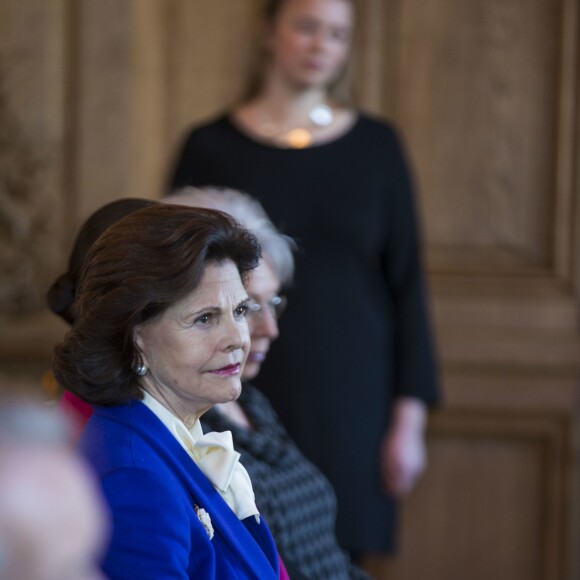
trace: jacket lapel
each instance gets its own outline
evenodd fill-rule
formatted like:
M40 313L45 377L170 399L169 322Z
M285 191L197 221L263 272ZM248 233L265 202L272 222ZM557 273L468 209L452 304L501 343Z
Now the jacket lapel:
M261 547L264 542L259 543L247 526L242 523L175 438L150 409L140 402L136 401L120 407L97 408L95 412L112 420L123 424L139 434L166 463L190 493L193 502L208 512L214 524L214 533L219 534L246 567L249 573L260 579L278 578L277 568L278 564L276 549L269 533L265 534L270 540L271 562ZM261 526L266 526L262 520Z

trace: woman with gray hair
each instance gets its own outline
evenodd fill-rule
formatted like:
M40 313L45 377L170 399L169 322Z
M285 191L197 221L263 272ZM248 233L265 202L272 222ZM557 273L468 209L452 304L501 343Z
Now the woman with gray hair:
M242 374L243 388L239 400L217 405L202 417L203 431L231 431L236 449L252 480L257 503L268 524L292 580L311 578L367 578L366 574L352 564L346 554L338 545L335 534L336 499L331 485L318 469L303 455L289 436L266 397L248 382L257 376L271 344L278 336L278 321L287 301L280 293L282 287L291 284L294 267L292 239L281 234L272 223L259 202L244 193L227 189L186 187L165 198L165 202L220 210L229 214L255 235L262 248L262 263L249 274L247 289L250 299L248 321L251 342L250 351Z

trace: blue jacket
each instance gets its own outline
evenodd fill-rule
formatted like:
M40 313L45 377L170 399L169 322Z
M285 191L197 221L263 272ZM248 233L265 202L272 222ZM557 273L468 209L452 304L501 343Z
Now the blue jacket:
M105 574L112 580L216 579L221 580L254 578L262 580L277 579L279 575L278 555L271 535L263 519L259 525L253 516L240 521L162 422L142 403L137 401L122 406L96 409L86 426L79 447L95 469L112 512L113 528L111 545L103 566ZM196 515L195 506L207 510L215 531L212 540Z

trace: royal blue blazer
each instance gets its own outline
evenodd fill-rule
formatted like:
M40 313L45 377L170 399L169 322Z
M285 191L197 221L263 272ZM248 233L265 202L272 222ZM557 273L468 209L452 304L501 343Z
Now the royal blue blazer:
M253 579L266 580L279 578L278 555L270 532L262 518L259 524L253 516L240 521L163 423L142 402L134 401L127 405L96 409L85 428L80 443L80 449L95 469L111 510L113 527L111 544L103 564L104 573L112 580ZM196 506L207 510L215 532L212 540L194 511Z

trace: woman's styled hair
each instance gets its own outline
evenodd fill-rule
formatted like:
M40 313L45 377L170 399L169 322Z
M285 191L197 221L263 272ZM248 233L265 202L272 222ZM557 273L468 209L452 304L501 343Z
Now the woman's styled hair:
M229 214L256 236L261 247L263 258L267 259L283 286L289 285L292 281L294 272L294 260L293 255L296 245L292 238L281 233L271 221L261 204L254 198L247 194L233 189L210 187L203 187L199 188L187 186L177 190L163 200L168 203L173 203L220 210Z
M258 95L263 87L266 64L269 57L266 49L262 44L258 44L252 57L247 81L242 91L240 101L244 103L250 101ZM349 105L353 100L353 91L351 86L352 68L352 53L348 59L343 73L329 86L329 95L332 100L341 105ZM264 28L271 28L275 26L277 19L285 4L292 0L264 0L260 18ZM356 18L356 0L342 0L351 5Z
M82 226L76 238L68 263L68 270L58 277L47 292L47 302L50 309L71 325L75 319L73 304L75 299L78 281L87 252L91 246L107 228L127 215L145 207L160 203L156 201L136 198L123 198L107 204L96 211L88 218Z
M141 359L133 337L135 327L160 315L169 307L196 289L209 263L234 262L244 283L248 272L257 266L261 254L259 244L255 237L227 214L213 210L173 205L157 204L132 213L108 228L89 249L80 276L75 303L75 317L72 329L54 352L53 370L58 383L92 405L117 405L142 397L135 368Z

